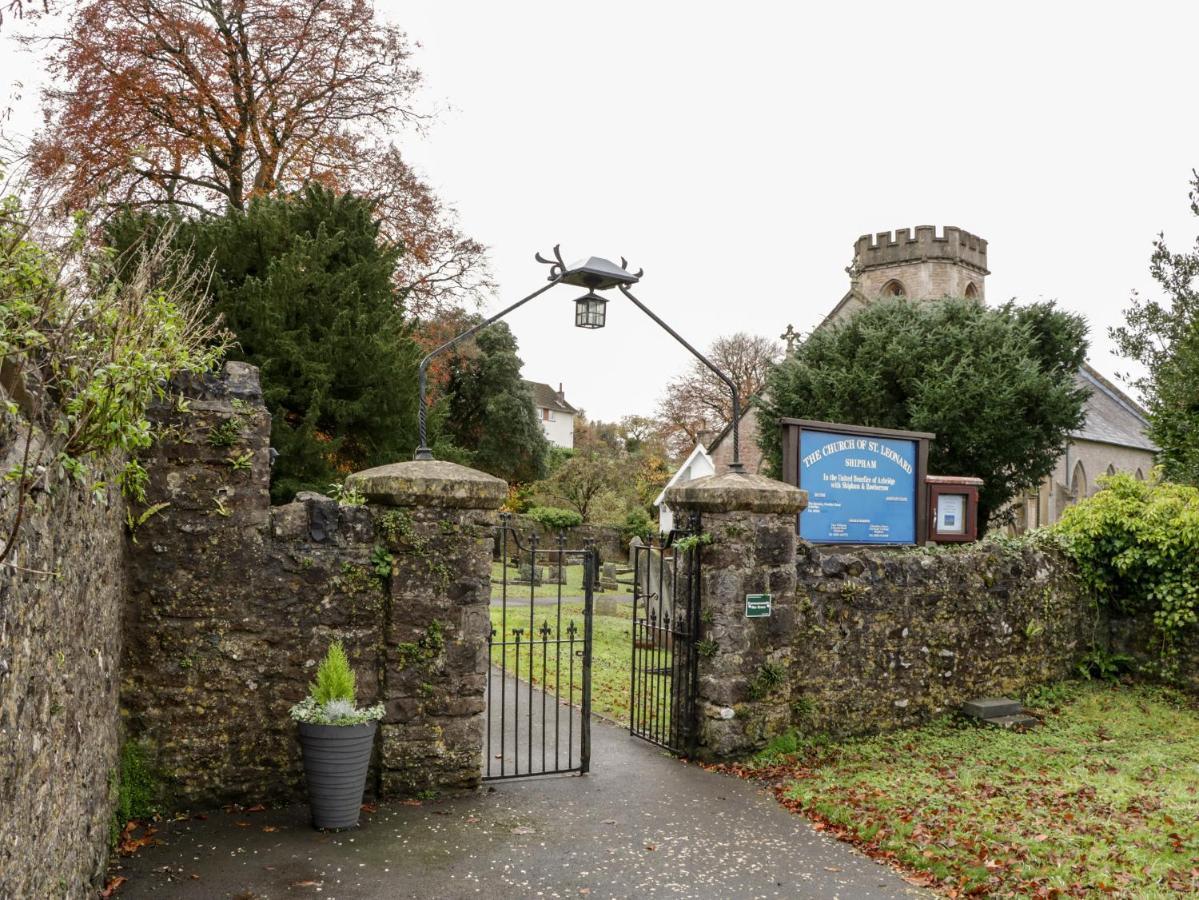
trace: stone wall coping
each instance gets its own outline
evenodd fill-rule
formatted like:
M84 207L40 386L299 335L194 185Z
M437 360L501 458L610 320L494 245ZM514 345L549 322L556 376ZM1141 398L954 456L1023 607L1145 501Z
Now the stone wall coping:
M359 491L371 502L385 505L485 509L499 508L508 497L508 485L503 479L452 462L435 460L413 460L379 466L352 474L345 480L345 489Z
M800 488L757 474L730 473L707 476L669 488L665 495L665 502L673 509L683 509L701 512L720 512L743 511L788 514L797 514L807 507L808 493Z

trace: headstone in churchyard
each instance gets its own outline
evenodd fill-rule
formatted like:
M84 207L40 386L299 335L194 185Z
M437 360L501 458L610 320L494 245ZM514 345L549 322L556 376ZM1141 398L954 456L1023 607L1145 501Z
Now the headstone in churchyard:
M616 565L613 563L604 563L602 567L601 578L601 586L606 590L616 590L618 586L616 578Z
M630 540L629 547L629 559L628 564L630 568L635 568L637 560L638 550L644 546L643 542L639 537L635 536Z
M542 567L534 566L528 562L521 562L516 581L519 583L538 585L542 584L544 579L544 573Z

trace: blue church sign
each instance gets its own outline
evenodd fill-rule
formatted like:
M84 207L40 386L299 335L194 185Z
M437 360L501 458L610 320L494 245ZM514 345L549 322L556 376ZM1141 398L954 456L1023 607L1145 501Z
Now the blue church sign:
M841 544L918 544L925 540L925 474L927 443L933 435L784 419L785 430L789 424L795 430L784 441L785 453L791 457L784 473L795 475L791 481L808 492L808 508L800 515L799 530L801 538L814 543Z

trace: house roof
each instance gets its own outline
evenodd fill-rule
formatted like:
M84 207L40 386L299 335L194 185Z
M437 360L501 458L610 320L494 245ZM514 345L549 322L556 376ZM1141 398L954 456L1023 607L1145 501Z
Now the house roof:
M1087 440L1156 452L1160 449L1147 436L1148 423L1145 411L1127 395L1088 364L1084 364L1077 376L1078 383L1090 392L1084 407L1086 416L1083 426L1071 434L1072 439Z
M525 380L525 384L530 389L535 407L548 409L572 415L577 415L579 411L564 400L559 398L558 392L548 384Z
M676 470L653 503L654 507L659 507L663 504L666 491L680 481L684 473L689 471L693 462L700 457L707 458L710 464L712 462L707 451L702 443L698 443L683 463Z

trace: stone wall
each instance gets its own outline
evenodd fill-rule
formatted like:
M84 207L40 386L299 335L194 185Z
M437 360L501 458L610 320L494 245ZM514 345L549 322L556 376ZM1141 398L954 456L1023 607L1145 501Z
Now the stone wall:
M295 725L288 716L288 708L303 696L330 641L341 638L357 672L360 703L384 702L386 709L369 786L386 795L468 786L480 777L479 743L474 732L483 707L490 539L494 511L459 507L451 491L420 504L348 506L317 494L301 494L291 505L269 506L269 416L263 407L255 369L231 362L222 378L188 384L188 407L157 410L169 432L148 461L150 503L170 503L138 528L129 555L130 588L122 699L130 735L144 742L169 797L177 805L302 799L303 779Z
M843 736L917 724L975 697L1006 694L1018 696L1030 687L1072 675L1081 656L1106 635L1070 561L1054 552L986 543L946 549L880 550L816 547L797 540L794 516L807 501L801 490L758 476L724 475L701 479L667 492L672 508L696 510L711 541L703 550L700 599L705 645L699 664L698 754L711 759L749 753L790 728ZM774 604L770 617L750 619L745 614L745 595L771 592Z
M1093 604L1075 577L1072 563L1056 553L1031 549L1007 549L984 543L958 549L844 552L801 544L797 554L798 587L793 639L798 649L789 683L796 725L843 735L917 724L977 696L1021 695L1027 688L1072 675L1079 658L1091 647L1097 626Z
M1168 683L1199 697L1199 626L1192 626L1181 634L1173 643L1173 651L1167 655L1169 670L1162 674L1162 633L1154 626L1151 614L1142 614L1134 617L1108 617L1103 628L1107 649L1113 653L1131 656L1142 673L1147 675L1166 674Z
M0 897L87 897L104 871L113 803L110 788L119 746L118 671L121 643L123 503L116 489L104 489L99 496L50 472L46 485L28 504L13 552L0 567ZM24 439L17 434L14 419L0 420L0 472L19 464ZM6 535L16 509L13 493L0 493L0 526Z

